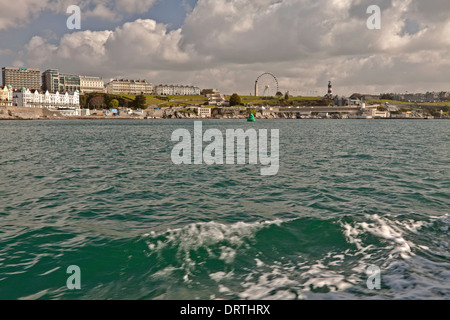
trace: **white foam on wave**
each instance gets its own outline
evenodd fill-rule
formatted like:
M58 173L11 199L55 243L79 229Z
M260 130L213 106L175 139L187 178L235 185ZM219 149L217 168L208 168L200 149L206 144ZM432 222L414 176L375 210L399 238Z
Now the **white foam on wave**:
M330 297L338 292L342 292L348 288L356 284L357 281L352 282L338 271L332 270L324 264L324 258L309 266L307 262L294 264L295 263L284 263L277 261L270 265L266 263L258 265L250 271L244 280L237 287L232 278L218 277L214 277L220 287L227 286L227 290L224 294L241 299L256 300L284 300L305 299L314 294L312 291L319 291L323 292Z
M347 241L356 246L342 251L333 251L313 261L307 261L293 257L282 261L269 261L256 253L253 259L255 263L246 274L240 274L239 270L214 272L209 274L210 279L217 283L217 296L254 300L277 299L283 300L313 298L358 298L355 291L363 295L382 298L434 298L439 295L450 296L448 279L450 264L446 262L436 263L414 253L417 250L431 250L428 246L412 243L412 233L419 235L426 226L441 230L450 225L448 217L437 217L429 222L406 219L398 220L389 216L367 215L363 221L355 222L338 222ZM158 234L149 235L148 244L151 252L159 252L167 248L176 247L180 256L187 264L180 267L186 271L186 279L190 279L191 262L189 255L192 250L204 248L208 251L209 257L219 258L227 264L233 262L239 249L246 246L248 242L259 230L274 224L282 224L282 220L264 222L246 223L241 222L229 225L214 222L193 224L185 227ZM374 291L367 288L366 283L368 278L367 269L372 264L379 265L381 272L383 289ZM441 248L445 249L446 244L444 239L439 239ZM373 241L374 237L381 243L378 247ZM210 250L215 245L215 254ZM437 245L430 245L435 249Z
M434 250L430 250L429 246L414 243L405 239L406 235L418 237L423 228L437 226L442 232L442 224L447 227L450 223L447 216L431 217L429 222L410 219L397 220L389 216L383 217L376 215L366 215L366 221L352 224L343 223L344 233L348 242L354 244L359 249L355 256L359 256L359 265L352 269L356 272L363 272L371 264L376 263L381 270L382 282L389 290L379 293L386 297L421 299L437 298L438 295L450 295L450 285L446 273L450 266L449 262L436 262L422 256L417 255L415 251L426 251L432 254L448 256L448 250L435 250L446 244L444 239L432 239ZM373 244L365 246L363 240L364 234L370 234L385 242L382 246L376 248ZM374 262L373 251L377 251L377 258Z
M403 221L388 220L387 218L376 215L366 215L366 221L353 224L347 223L341 223L345 230L344 234L348 242L355 245L360 251L360 253L364 253L375 246L371 245L365 246L363 243L362 236L364 233L368 233L385 240L389 243L384 249L391 250L390 258L399 253L402 258L407 258L413 255L411 248L414 244L404 239L405 231L413 232L414 233L426 224L424 221L415 221L411 220Z
M167 237L169 242L180 242L180 244L186 244L194 248L196 248L213 244L226 240L232 243L240 244L243 238L250 236L259 230L267 226L274 225L279 225L284 222L280 219L272 221L256 222L252 223L240 222L228 225L212 221L210 222L193 223L182 228L172 229L160 233L152 232L144 235L144 237L156 238L162 236Z
M210 278L217 282L219 282L225 279L229 279L233 277L234 274L233 271L232 271L228 273L222 272L224 271L218 271L220 272L212 273L210 274Z
M151 253L159 253L166 249L176 248L178 257L184 261L192 268L195 264L190 257L191 252L201 248L207 251L209 258L216 258L221 260L228 264L234 261L236 254L236 250L244 246L246 241L254 237L257 232L262 229L271 225L279 225L284 222L281 220L268 221L250 223L240 222L228 225L216 222L206 222L190 224L182 228L175 229L171 229L165 232L159 233L152 232L145 235L148 247ZM218 244L219 254L215 253L210 249Z
M418 234L422 228L437 222L448 226L448 219L441 217L428 222L409 219L400 221L388 216L366 215L365 221L349 223L340 223L347 241L355 245L356 249L348 249L343 252L330 252L325 256L317 260L295 265L288 263L275 262L271 264L258 262L241 285L241 289L234 287L234 294L243 299L259 300L268 299L281 299L285 300L294 299L315 298L319 297L328 299L339 298L358 298L354 291L362 293L369 296L383 298L435 298L440 295L446 296L450 294L448 278L449 263L438 264L415 254L414 249L421 247L406 238L413 233ZM367 288L367 280L371 274L367 274L367 268L375 263L380 265L383 290L371 290ZM367 235L375 237L381 242L380 246L370 243L366 243ZM226 284L226 279L220 279L221 285ZM438 226L442 231L442 226Z
M256 280L244 282L242 286L244 290L238 293L239 298L253 300L284 300L301 299L303 296L298 287L298 282L290 278L288 270L285 268L278 266L274 266L271 271L262 273L258 275Z

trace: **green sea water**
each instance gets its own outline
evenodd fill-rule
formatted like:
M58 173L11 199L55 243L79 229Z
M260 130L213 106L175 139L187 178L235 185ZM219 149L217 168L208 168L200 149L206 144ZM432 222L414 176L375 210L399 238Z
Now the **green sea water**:
M189 120L133 121L0 121L0 299L439 299L450 299L450 261L448 229L450 224L450 121L373 120L265 120L249 123L245 120L204 120L202 129L280 129L280 169L276 176L260 176L260 165L174 165L171 160L171 133L180 127L193 131L194 122ZM68 290L66 283L68 277L67 268L72 265L80 266L81 274L81 290ZM372 290L367 287L367 268L372 265L380 269L381 288Z

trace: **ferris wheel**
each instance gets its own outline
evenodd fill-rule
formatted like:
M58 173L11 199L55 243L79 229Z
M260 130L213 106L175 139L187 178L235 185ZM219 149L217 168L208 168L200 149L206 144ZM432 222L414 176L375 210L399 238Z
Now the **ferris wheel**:
M279 87L277 78L271 73L263 73L256 79L255 84L255 96L259 96L261 95L267 97L272 96L272 97L276 95L279 91Z

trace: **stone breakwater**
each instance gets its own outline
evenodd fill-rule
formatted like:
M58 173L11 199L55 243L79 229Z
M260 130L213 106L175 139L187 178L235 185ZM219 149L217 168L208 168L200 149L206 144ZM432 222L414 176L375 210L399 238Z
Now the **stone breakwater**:
M260 113L255 114L255 119L299 119L306 116L299 116L293 113L287 113L279 112L277 113L266 113L263 115ZM198 119L203 118L195 114L175 112L174 113L168 112L161 117L157 117L147 116L147 118L154 119ZM221 115L219 114L217 115L213 115L210 117L202 117L208 119L247 119L249 114L225 114Z
M196 119L201 118L224 119L247 119L251 109L223 107L225 108L211 108L211 115L209 116L200 117L195 111L188 109L176 108L154 109L149 109L144 112L144 116L149 119ZM256 119L297 119L302 118L299 113L285 112L276 112L264 111L264 112L252 110Z
M0 120L65 120L76 119L91 120L150 119L247 119L249 114L250 110L254 113L256 119L321 119L325 118L332 119L344 119L348 116L337 113L331 113L325 116L317 112L308 114L301 110L288 112L268 110L258 110L232 107L225 107L221 108L217 107L210 109L210 114L199 116L195 108L168 108L160 109L152 108L131 114L125 113L114 116L111 113L106 115L102 112L91 111L91 115L87 116L67 116L63 115L57 111L45 109L37 108L9 107L0 107ZM403 119L397 116L392 119ZM414 119L410 117L404 119Z
M31 120L64 118L59 112L46 109L38 108L14 107L0 107L0 120Z
M0 120L58 120L81 119L89 119L93 120L110 119L145 119L141 116L128 115L122 116L69 116L63 115L59 112L55 110L51 110L43 108L12 107L6 107L2 106L4 107L0 107Z
M218 119L247 119L249 114L247 110L243 108L211 108L211 116L201 117L193 110L179 108L151 109L146 110L140 115L98 116L100 115L82 116L66 116L62 115L57 111L39 108L9 107L0 107L0 120L54 120L77 119L158 119L199 119L203 118ZM301 117L294 113L272 112L264 112L264 114L259 111L255 113L255 119L296 119Z

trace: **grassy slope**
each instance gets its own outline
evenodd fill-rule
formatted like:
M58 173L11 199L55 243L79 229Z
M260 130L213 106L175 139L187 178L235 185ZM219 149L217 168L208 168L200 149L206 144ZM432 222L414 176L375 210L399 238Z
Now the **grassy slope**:
M399 101L387 100L378 100L370 99L372 100L367 100L367 102L375 104L383 104L386 102L390 104L397 104L402 105L413 106L417 104L414 102ZM436 102L438 103L422 102L424 103L419 102L418 105L422 105L434 107L445 106L450 106L450 102Z
M243 103L253 105L278 105L285 101L284 96L280 98L264 99L263 97L247 96L241 96L241 99ZM322 97L304 97L298 96L300 97L289 97L288 101L293 102L295 106L296 105L307 105L313 102L318 101L322 102L325 99Z
M193 105L202 104L208 100L206 97L200 95L186 96L167 96L167 98L175 101L171 102L159 99L158 96L150 95L146 95L146 103L150 105L159 105L163 106L166 105ZM121 95L121 97L125 98L131 101L135 99L136 95Z
M149 104L153 105L154 104L159 104L164 102L164 101L159 99L152 95L146 95L146 103ZM131 101L132 101L137 97L134 95L119 95L122 97L127 99Z
M158 105L162 107L167 106L191 106L196 105L203 104L209 100L202 95L180 96L166 96L171 101L167 101L159 99L158 96L151 95L147 95L146 98L147 104L152 105ZM280 104L280 102L284 101L284 97L280 98L276 98L266 99L264 97L246 96L241 96L242 103L252 105L271 105L275 106ZM323 97L289 97L289 101L294 103L294 105L307 105L316 101L323 101ZM131 101L135 99L135 95L120 95L123 97ZM230 95L225 97L229 99Z

